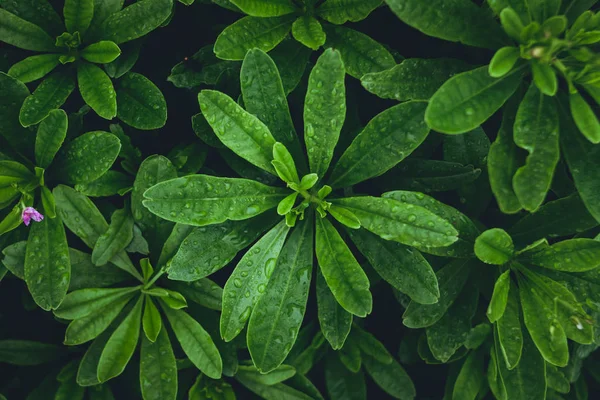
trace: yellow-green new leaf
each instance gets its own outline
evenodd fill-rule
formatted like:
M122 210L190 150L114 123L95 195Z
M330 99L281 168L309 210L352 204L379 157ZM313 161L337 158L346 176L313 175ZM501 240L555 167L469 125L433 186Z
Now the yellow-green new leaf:
M521 322L520 311L521 305L519 299L519 289L511 283L511 287L508 293L507 303L503 315L497 320L496 327L496 331L502 358L507 369L512 370L518 365L521 359L523 346L523 330ZM502 362L499 357L499 362Z
M89 62L105 64L109 63L113 61L119 57L121 53L119 46L113 42L109 41L102 41L95 43L88 46L81 51L81 56Z
M78 65L77 70L78 83L81 95L86 103L101 117L109 120L113 118L117 115L117 102L116 93L111 80L105 72L99 67L92 64L83 62Z
M487 316L491 323L493 323L502 318L506 308L511 284L510 277L510 269L502 273L495 283L493 293L487 311Z
M159 311L151 297L152 296L146 296L143 315L142 320L142 324L145 335L148 340L153 343L156 342L158 336L163 329L161 316Z
M475 254L480 260L488 264L502 265L508 262L514 254L514 245L510 236L503 229L495 228L484 232L479 236L475 242Z
M516 63L520 56L519 48L510 46L499 49L495 54L489 65L488 69L490 77L499 78L505 75L510 72Z

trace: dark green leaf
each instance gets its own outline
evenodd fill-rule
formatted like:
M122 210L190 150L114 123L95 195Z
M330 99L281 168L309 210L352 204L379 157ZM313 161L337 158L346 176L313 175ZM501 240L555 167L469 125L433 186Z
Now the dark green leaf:
M167 116L167 106L166 101L162 93L149 79L142 75L133 72L129 72L119 79L116 89L116 97L118 105L117 114L118 118L127 124L137 129L144 130L149 130L161 128L166 124ZM144 0L147 2L151 0Z
M93 17L94 11L94 0L65 0L63 13L67 30L72 33L78 32L83 36L89 27Z
M378 386L395 399L408 400L413 400L416 396L416 390L412 381L402 366L395 360L389 365L383 364L368 356L363 358L366 371L371 376Z
M364 375L361 370L355 374L348 371L335 354L331 354L327 359L325 371L325 377L328 394L332 400L367 400L366 385Z
M43 364L57 359L61 354L60 350L57 346L33 341L21 340L0 340L0 362L21 366L33 366Z
M43 54L41 55L31 56L15 64L9 69L8 74L12 77L19 80L24 83L28 83L42 78L52 71L59 65L59 54Z
M50 111L48 115L40 124L37 131L35 147L35 157L37 166L43 168L48 168L62 145L67 133L68 121L67 115L64 111L59 109Z
M289 14L298 11L292 0L231 0L229 1L239 8L243 12L251 16L258 17L274 17Z
M150 341L143 335L142 340L140 358L140 383L142 395L145 400L176 400L178 388L177 366L172 347L167 333L164 328L158 336L154 343Z
M493 294L487 309L487 318L493 323L502 318L506 308L509 294L510 284L510 270L506 270L500 276L496 281L494 287Z
M108 40L118 44L133 40L145 35L158 27L169 17L172 7L172 0L145 0L142 2L137 2L127 7L122 10L108 16L104 21L101 27L99 36L104 40Z
M353 319L352 315L341 307L331 292L320 270L318 270L316 287L317 293L318 315L321 331L334 350L338 350L342 348L351 329Z
M97 312L106 306L120 299L133 297L133 294L139 290L139 287L128 287L124 288L94 288L78 290L70 293L66 296L60 307L53 312L59 318L70 320L80 319Z
M21 18L16 15L11 13L4 9L0 9L0 40L6 43L26 50L41 51L55 51L54 40L42 29L38 26Z
M511 283L508 295L506 307L502 316L497 322L497 337L502 357L499 355L498 362L504 361L506 367L510 370L514 369L519 363L522 355L523 341L523 332L521 324L520 312L519 291L517 287Z
M37 124L45 118L51 110L61 107L75 88L75 83L71 75L61 68L53 73L42 82L30 96L26 98L20 111L19 120L23 126L28 126Z
M134 220L125 208L114 212L111 218L111 222L107 231L99 237L93 250L92 255L92 261L96 266L101 266L107 263L127 247L133 238L133 230Z
M381 0L326 0L316 10L318 16L334 24L341 25L348 21L357 22L364 19L381 4Z
M489 264L501 265L506 263L511 259L514 254L514 245L510 236L503 229L495 228L484 232L479 236L475 242L475 253L480 260Z
M322 26L318 20L311 16L301 16L292 24L292 34L295 39L307 47L313 50L318 50L325 42L326 36Z

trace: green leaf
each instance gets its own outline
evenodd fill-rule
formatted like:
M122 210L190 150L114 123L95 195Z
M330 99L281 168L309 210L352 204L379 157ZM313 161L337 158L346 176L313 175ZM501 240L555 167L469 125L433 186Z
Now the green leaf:
M305 157L292 121L280 73L285 73L280 66L278 72L278 67L266 53L258 49L250 49L246 55L243 62L240 74L241 88L244 102L247 112L254 115L267 126L275 140L284 144L294 157L295 161L300 168L302 173L305 169ZM265 140L255 134L251 134L260 143ZM230 141L222 142L229 146L234 143ZM248 129L245 121L239 125ZM216 133L223 131L215 129ZM237 147L238 151L243 148Z
M450 245L457 240L457 232L450 223L422 207L403 203L392 199L371 197L353 197L336 200L332 203L351 210L361 222L362 227L380 236L384 239L396 241L411 246L438 247Z
M328 48L319 58L310 75L304 109L304 134L311 172L323 177L327 171L333 156L334 149L339 139L340 133L345 119L346 111L344 78L345 78L344 66L339 52Z
M71 272L69 253L64 227L60 218L45 218L44 220L31 226L27 244L24 268L24 276L30 293L38 306L47 311L58 308L67 293Z
M292 366L283 364L269 373L265 374L261 374L254 366L240 366L236 375L236 377L242 377L246 381L252 381L259 384L269 386L275 385L292 377L296 374L296 369Z
M336 300L326 282L320 270L317 270L316 285L318 311L318 315L321 331L334 350L338 350L343 347L352 327L352 322L353 318L351 313L347 312Z
M293 183L300 184L300 179L297 172L293 157L284 145L278 142L273 146L273 159L272 163L276 170L280 178L285 182L289 184Z
M131 198L131 210L135 221L142 231L151 248L156 249L163 245L173 230L173 224L152 214L147 208L143 206L144 192L158 183L173 179L177 177L177 170L167 158L159 155L155 155L147 158L141 164L136 175ZM165 262L169 260L160 259ZM159 262L159 266L163 265ZM179 246L180 242L176 244Z
M156 342L151 342L143 335L142 340L140 358L140 383L143 399L148 400L175 400L177 396L178 384L177 364L169 338L167 331L163 329L158 336Z
M271 51L270 55L278 68L286 95L292 92L298 85L303 75L312 51L292 38L285 39Z
M59 35L64 32L64 25L60 17L56 12L52 5L46 0L22 0L18 1L2 0L0 3L2 8L11 13L39 27L52 37Z
M109 16L118 12L123 8L124 0L94 0L94 12L93 17L90 28L87 35L86 40L89 41L95 40L98 36L98 31L102 24Z
M65 225L75 234L80 237L87 246L93 249L99 237L106 232L108 228L108 224L100 212L89 198L64 185L59 185L53 190L53 194L56 200L58 212ZM124 251L111 260L112 263L131 274L141 281L142 277L137 271Z
M425 116L426 123L433 129L440 132L450 134L458 134L467 132L476 128L492 116L511 96L517 89L521 81L522 68L516 68L501 78L494 78L489 75L487 67L481 67L476 69L456 75L450 79L434 94L429 103Z
M39 51L52 51L56 50L53 39L40 27L17 16L4 9L0 9L0 41L26 50Z
M143 75L132 72L129 72L119 79L116 89L116 97L118 105L117 114L118 118L130 126L142 130L149 130L161 128L166 124L167 118L167 106L166 101L161 91L148 79Z
M522 22L527 24L531 21L527 5L527 1L521 0L487 0L487 3L496 15L500 15L503 9L510 7L517 12Z
M96 43L95 43L88 46L81 51L81 56L86 60L90 62L97 63L106 64L110 63L119 57L121 53L121 49L114 42L108 41L101 41Z
M324 25L326 36L325 48L332 48L340 52L346 72L357 79L361 79L365 74L384 71L396 65L395 60L389 51L379 43L362 33L345 27L332 25Z
M236 375L236 379L244 386L261 397L268 400L275 400L284 398L291 400L312 400L312 397L283 383L279 383L271 386L262 384L250 379L244 374Z
M264 294L260 298L253 311L249 321L247 339L248 347L254 363L261 373L267 373L278 367L285 359L295 341L303 319L311 280L313 256L313 231L312 214L306 219L299 222L284 246L280 254Z
M243 12L254 17L275 17L293 13L298 10L291 0L229 0Z
M524 27L522 19L516 11L509 7L507 7L499 13L500 17L500 21L503 28L507 35L511 37L514 41L520 42L522 39L522 35L524 32ZM527 18L529 19L530 14L527 3L524 6L528 15ZM535 25L527 25L532 27Z
M596 268L600 266L600 241L596 240L580 238L562 241L535 253L526 258L530 263L547 268L568 272L584 272Z
M124 190L132 187L133 185L132 178L124 173L112 170L109 170L99 178L91 182L78 184L75 185L75 189L79 192L90 197L106 197L118 195Z
M503 315L506 309L511 281L510 280L510 270L504 271L496 281L494 287L493 294L487 309L487 316L491 323L498 321Z
M384 240L371 233L363 230L348 231L349 236L362 254L366 257L370 264L381 277L396 289L407 295L417 303L426 304L435 304L440 296L437 279L433 270L425 258L416 250L396 242Z
M488 264L502 265L508 262L514 254L514 245L510 236L503 229L495 228L483 232L477 239L475 243L475 254L480 260Z
M363 358L365 369L378 386L395 399L407 400L414 399L416 395L416 389L411 379L402 366L395 360L389 365L383 364L366 355Z
M400 187L411 190L425 192L439 192L444 191L457 190L478 179L481 174L481 169L475 168L471 165L438 160L432 160L415 158L411 158L406 160L391 171L386 176L389 180L393 179L394 183L390 182L388 186L393 188Z
M326 0L316 10L317 15L326 20L334 24L339 25L343 24L348 21L353 22L357 22L364 19L381 4L382 0Z
M134 221L132 217L126 209L121 209L114 212L111 218L111 222L107 231L99 237L93 250L92 255L92 261L95 265L100 266L104 265L127 247L133 238L133 229Z
M187 302L183 295L175 291L163 289L155 288L166 293L164 294L166 295L160 294L158 296L163 303L170 308L177 310L187 307ZM152 289L151 289L147 292L150 293Z
M322 46L323 46L326 40L326 36L322 26L318 20L311 16L301 16L292 24L292 34L295 39L307 47L313 50L317 50Z
M531 64L534 82L538 89L544 94L548 96L552 96L556 95L558 88L558 79L555 71L551 65L547 64L534 60Z
M372 298L369 288L370 284L368 278L335 228L326 218L317 218L316 225L316 239L315 250L320 269L331 291L336 299L345 310L357 316L364 317L372 311Z
M513 187L513 178L518 168L522 163L522 159L520 151L513 141L513 128L516 116L516 98L512 98L509 102L504 110L501 125L496 139L490 147L487 162L490 184L493 193L498 203L500 209L503 213L510 214L516 213L522 209L522 207Z
M450 222L459 233L459 239L449 246L443 247L431 247L419 246L418 250L431 254L448 257L469 258L473 257L473 250L475 241L479 234L479 230L471 220L459 211L431 197L417 192L401 191L386 192L381 197L391 198L404 203L422 207L434 213L445 220Z
M55 345L25 340L0 340L0 362L20 366L32 366L44 364L58 358L61 354L61 349Z
M198 97L202 112L222 143L224 144L238 155L256 166L275 175L275 170L271 164L273 147L276 141L270 132L268 127L253 115L245 111L230 97L222 93L210 90L203 90Z
M64 182L71 184L92 182L100 177L110 169L119 154L121 148L121 144L118 138L114 135L110 133L101 131L96 131L87 133L78 137L69 143L61 150L53 167L53 173L61 177Z
M59 318L70 320L80 319L97 312L108 305L124 298L130 298L141 288L137 287L128 287L124 288L94 288L77 290L68 294L58 309L53 312Z
M137 2L107 17L101 26L99 35L103 40L107 40L119 44L136 39L143 36L157 28L168 18L171 13L172 7L172 0L145 0L142 2Z
M92 64L83 62L78 65L77 71L78 83L81 94L85 102L101 117L109 120L113 118L117 115L117 100L116 93L111 80L102 69Z
M262 237L255 245L250 248L238 263L223 289L223 304L220 322L220 330L222 338L227 342L231 341L241 332L258 300L265 291L290 228L288 228L283 220Z
M18 80L9 76L0 71L0 91L3 95L0 98L0 136L11 146L16 150L24 154L30 151L34 141L35 135L20 124L19 117L20 109L23 102L30 94L25 84Z
M381 98L400 101L417 100L429 100L442 85L453 76L470 69L469 64L459 60L446 58L432 59L423 59L414 58L407 59L387 70L367 74L361 77L361 84L365 89Z
M92 20L94 12L94 0L65 0L63 13L67 30L72 33L78 32L83 36L86 32Z
M514 140L517 145L529 152L525 166L518 169L513 178L513 187L520 202L527 211L535 211L540 207L546 196L551 184L555 168L559 160L559 121L556 106L552 97L546 96L538 90L535 85L531 85L523 101L519 107L514 126Z
M243 60L248 50L256 48L266 52L270 51L282 41L287 35L291 29L293 21L297 18L295 15L283 15L285 16L267 18L249 17L245 17L237 21L222 31L215 42L214 51L217 57L226 60Z
M41 83L32 94L25 99L20 112L19 119L22 125L26 127L37 124L45 118L49 112L62 106L75 88L75 83L72 76L63 69L54 72Z
M3 265L14 275L18 278L24 280L24 267L26 251L27 241L20 241L4 248L2 251L4 258L1 260Z
M536 346L546 361L554 365L563 367L567 365L569 357L567 339L565 332L552 311L539 295L538 289L533 287L528 281L519 277L519 290L525 325Z
M475 350L481 347L487 340L493 328L490 324L484 322L475 326L471 329L465 342L464 343L464 348L471 350Z
M591 142L595 144L600 143L600 123L594 111L587 101L578 93L571 93L569 98L571 114L577 127L584 136Z
M519 291L517 287L512 284L508 293L507 304L503 314L497 321L496 327L497 331L497 337L505 365L510 370L514 369L519 363L521 359L523 346L523 330L521 325Z
M94 339L104 332L118 316L126 305L134 295L131 295L119 298L84 317L78 318L72 321L66 329L64 344L69 345L77 345L82 344Z
M391 9L402 21L428 35L446 40L484 48L496 49L507 43L508 39L500 27L494 19L492 14L468 0L455 0L450 2L442 0L436 0L425 2L418 0L385 0ZM438 12L443 9L443 13Z
M500 49L495 53L488 67L488 71L490 76L494 78L499 78L504 76L511 71L516 63L520 56L520 50L516 47L508 46Z
M484 369L484 362L482 352L471 352L466 359L461 368L455 383L452 396L452 399L469 400L475 400L483 387L484 383L484 377L483 373Z
M248 219L275 207L289 193L285 189L270 187L257 182L243 179L214 177L206 175L192 175L185 177L179 178L160 183L147 190L144 194L145 199L142 204L153 213L167 220L197 226L204 226L223 222L227 220L238 221Z
M8 75L24 83L28 83L42 78L55 69L59 64L59 54L43 54L41 55L31 56L13 65L8 71Z
M185 312L179 310L175 310L163 306L163 310L166 315L177 338L183 350L193 364L205 374L212 379L220 379L223 366L220 354L211 337L198 322Z
M159 311L154 302L150 296L146 296L143 315L142 320L142 324L145 336L149 341L153 343L157 341L160 333L165 331L162 326L162 320Z
M112 334L103 350L98 363L98 381L105 382L121 374L127 365L136 349L139 337L141 319L142 313L143 298L141 295L133 308Z
M363 354L368 356L378 362L387 365L392 364L393 360L392 356L381 342L371 334L355 325L352 331L352 337Z
M223 289L214 282L206 278L191 282L171 282L169 286L175 289L185 296L185 298L207 308L214 310L221 311L222 307Z
M355 373L359 371L361 367L362 361L361 352L351 335L346 341L343 347L340 351L339 354L340 359L346 368L352 372Z
M462 290L468 278L471 269L474 264L473 260L463 260L459 259L451 262L441 269L436 273L439 286L440 296L437 303L433 304L420 304L412 301L404 313L403 318L404 325L410 328L422 328L430 326L439 321L453 303Z
M65 111L59 109L50 111L49 115L39 124L37 132L35 146L35 157L37 166L43 168L48 168L61 147L66 137L68 125L68 118Z
M561 14L566 15L569 21L569 25L573 24L574 21L582 14L586 11L590 9L598 0L574 0L569 2L564 2L562 7Z
M561 0L528 0L527 2L532 20L542 23L547 20L547 19L556 15L559 13L561 5Z
M467 339L472 326L471 321L477 308L478 298L479 293L475 288L467 287L467 289L461 293L447 310L445 314L433 325L426 329L427 341L430 349L435 358L443 362L448 362L451 358Z
M338 357L331 353L326 361L325 373L325 377L328 394L332 400L367 400L367 390L364 375L362 371L356 373L352 373L340 362Z
M351 186L373 177L381 175L396 165L413 152L426 138L430 130L423 120L427 104L423 102L407 102L390 108L373 118L347 149L336 164L328 183L334 188Z

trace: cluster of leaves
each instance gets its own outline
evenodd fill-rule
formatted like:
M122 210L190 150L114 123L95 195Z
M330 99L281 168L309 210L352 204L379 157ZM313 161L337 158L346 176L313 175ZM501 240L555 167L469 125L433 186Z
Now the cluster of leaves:
M9 368L0 381L0 398L85 399L141 398L148 400L264 398L301 400L429 397L449 399L588 399L600 381L596 356L600 310L600 17L595 0L321 0L141 0L0 0L0 39L11 62L0 64L0 267L2 308L0 316L0 365L37 368ZM168 81L198 101L199 110L181 141L164 132L141 132L165 127L168 105L159 87L135 71L145 35L196 9L203 13L246 14L172 69ZM419 39L423 34L466 45L466 59L401 57L396 50L342 24L376 19L379 12ZM442 365L439 389L431 384L430 364ZM21 320L31 320L35 329L21 328ZM44 79L32 93L26 84ZM66 102L77 85L81 96ZM160 143L157 151L147 141L154 136Z

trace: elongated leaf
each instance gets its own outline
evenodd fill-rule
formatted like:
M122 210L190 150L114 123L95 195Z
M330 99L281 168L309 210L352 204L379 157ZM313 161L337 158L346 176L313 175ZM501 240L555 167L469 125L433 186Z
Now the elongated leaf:
M452 398L454 399L475 400L482 387L484 380L483 369L483 358L481 352L471 352L468 356L461 368L460 372L455 382Z
M516 286L511 284L507 299L507 304L502 317L497 320L497 337L501 351L501 354L507 369L512 370L518 365L521 359L523 346L523 331L521 323L520 312L519 292ZM498 362L502 362L499 357Z
M253 246L249 249L239 262L225 285L223 292L223 309L220 320L220 332L224 340L228 342L232 340L240 333L249 317L255 304L265 291L290 228L282 221L267 233Z
M217 135L220 141L241 157L260 168L275 175L276 173L271 163L272 158L272 150L275 140L267 126L256 117L245 111L228 96L220 92L205 90L198 95L201 111Z
M75 83L71 75L62 69L59 69L44 80L36 89L33 94L26 98L22 106L19 117L20 122L25 127L36 124L43 120L51 110L61 107L75 88Z
M545 96L533 84L529 89L517 113L514 128L514 139L516 144L529 152L525 166L518 169L513 178L513 186L518 199L525 209L529 211L536 211L544 200L551 184L555 168L559 159L559 121L556 106L552 97Z
M108 228L108 224L100 212L89 198L64 185L59 185L53 190L53 194L56 200L58 213L67 228L80 237L87 246L93 249L98 239ZM142 280L141 276L137 271L124 251L111 260L116 266L128 272L140 280Z
M405 326L412 328L421 328L430 326L439 321L453 303L460 293L468 278L470 271L474 264L473 260L455 260L438 271L436 275L438 280L440 295L438 302L434 304L420 304L413 301L410 303L403 316L403 322Z
M335 355L331 355L327 358L325 372L325 377L328 394L332 400L367 400L367 390L364 375L362 371L355 373L351 373L339 360Z
M245 56L247 51L254 48L267 52L271 50L284 39L291 29L293 21L296 19L296 15L283 15L285 16L266 18L246 17L239 20L225 29L218 37L214 47L214 51L217 57L226 60L242 60Z
M248 219L275 207L289 192L283 189L270 187L251 180L228 178L221 178L204 175L193 175L160 183L145 191L143 205L153 213L167 220L197 226L203 226L223 222L227 220L238 221Z
M367 74L361 77L361 85L370 92L382 98L400 101L415 100L429 100L444 83L453 76L469 69L469 65L459 60L445 58L435 59L418 59L414 58L405 60L392 68L384 71Z
M437 279L433 270L427 261L418 251L396 242L384 240L371 233L364 230L347 230L354 243L381 277L396 289L407 295L417 303L426 304L435 304L440 296Z
M282 249L264 294L260 298L249 320L247 341L249 350L255 365L263 374L275 369L284 361L297 337L304 316L312 272L313 250L313 225L311 215L306 219L298 223L290 237Z
M19 80L24 83L28 83L42 78L52 71L55 67L59 65L59 54L43 54L41 55L31 56L15 64L9 69L8 74L12 77Z
M561 0L528 0L527 2L532 20L542 23L549 18L554 16L559 13L561 6Z
M579 194L588 211L600 222L600 201L598 181L596 178L600 172L600 164L598 156L600 149L600 145L591 145L577 130L571 118L563 107L559 107L560 115L560 137L562 150L571 173Z
M81 56L89 62L106 64L110 63L119 57L121 53L120 49L114 42L108 41L101 41L96 43L95 43L88 46L81 51Z
M270 52L270 55L277 66L279 71L286 95L293 91L297 86L304 73L309 58L312 53L310 49L295 40L290 39L285 39Z
M229 0L242 11L250 16L259 17L274 17L289 14L298 10L291 0Z
M424 2L417 0L385 0L391 9L402 21L428 35L455 42L459 42L473 46L496 49L505 44L509 44L508 38L492 15L468 0L454 0L450 1L438 0ZM441 8L444 12L440 13Z
M417 247L421 251L436 255L449 257L468 258L473 257L473 249L475 241L479 234L479 231L473 222L466 216L457 210L431 197L418 192L398 191L384 193L382 197L394 199L403 203L411 204L422 207L434 213L452 224L459 233L459 239L449 246L436 248L432 247Z
M58 308L62 302L68 290L71 272L69 253L64 227L60 218L45 218L44 220L31 226L26 250L24 274L30 293L37 304L46 311Z
M433 160L414 158L410 158L400 164L384 177L388 179L389 183L386 187L394 188L401 187L410 190L425 192L440 192L460 189L466 185L474 182L481 176L481 169L475 168L471 165L438 160Z
M316 240L315 249L320 268L328 286L336 299L344 309L357 316L364 317L372 311L372 298L369 288L369 280L364 272L333 225L325 218L318 218L316 224Z
M178 382L176 361L168 334L164 328L154 343L150 341L144 336L142 338L140 368L140 384L143 398L146 400L175 400L177 396Z
M125 298L130 298L141 288L137 287L130 287L126 288L112 288L106 289L94 288L78 290L68 294L59 308L53 312L57 317L70 320L80 319L99 311L106 306L118 300Z
M456 299L441 318L433 325L426 329L427 341L430 349L435 358L446 363L465 342L472 327L471 320L475 313L478 301L478 291L473 288L466 288Z
M269 373L265 374L261 374L254 366L240 366L236 375L236 377L241 376L247 381L253 381L260 384L270 386L280 383L290 378L296 374L295 368L289 365L282 364L277 368Z
M356 343L362 353L372 358L378 362L387 365L392 364L393 360L392 356L381 342L374 336L356 325L352 329L352 338Z
M30 94L25 84L18 80L0 72L0 93L3 93L0 97L0 137L2 137L16 150L26 154L31 148L35 140L35 136L21 125L19 119L20 109L23 102Z
M508 100L518 87L521 81L521 69L517 68L501 78L490 78L486 67L481 67L476 69L456 75L450 79L435 93L431 99L425 115L426 122L434 130L449 134L458 134L467 132L478 127L490 117Z
M46 0L21 0L17 1L5 0L1 0L0 5L7 11L41 28L52 37L59 35L64 32L64 25L60 17L50 3Z
M381 4L381 0L327 0L318 7L316 11L318 16L334 24L341 25L348 21L357 22L364 19L375 9Z
M345 119L346 112L344 79L345 77L344 66L339 52L329 49L322 54L310 75L307 93L304 108L304 127L306 147L308 152L309 163L311 172L323 177L327 171Z
M334 350L338 350L342 348L351 329L353 319L352 314L346 311L337 301L328 286L320 270L317 270L317 289L318 317L321 329L321 331Z
M380 236L386 240L393 240L407 245L439 247L449 245L457 240L457 232L451 224L422 207L403 203L389 198L361 197L355 197L335 200L334 203L351 211L357 216L364 228Z
M278 68L270 57L260 49L252 49L246 54L240 74L241 88L246 109L249 113L254 115L267 126L275 140L284 144L294 157L296 163L304 170L304 156L292 121L280 75ZM274 144L269 141L261 140L257 133L249 135L257 138L259 143L264 141L265 148ZM218 129L211 123L216 133L223 133L223 128ZM220 140L231 148L234 142ZM248 129L246 121L240 121L243 129ZM224 134L230 134L229 129ZM217 114L217 120L221 119ZM239 146L238 150L243 149ZM236 149L232 148L237 154Z
M166 331L163 328L161 316L159 311L151 297L152 296L146 296L143 315L142 318L142 324L145 335L145 337L152 343L156 342L158 337L160 333Z
M86 32L92 20L94 12L94 0L65 0L63 13L67 30L72 33L78 32L83 36Z
M318 50L325 42L326 36L322 26L318 20L311 16L301 16L292 24L292 33L294 38L301 43L313 50Z
M16 15L11 13L4 9L0 9L0 40L11 45L27 50L40 51L51 51L56 50L53 39L42 29L38 26L21 18Z
M44 168L48 168L62 145L67 133L68 121L67 114L62 110L52 110L44 120L40 124L37 131L35 147L35 155L37 166Z
M412 381L402 366L395 360L389 365L383 364L368 356L363 357L366 371L383 390L395 399L408 400L414 399L416 395L416 390Z
M548 309L548 305L542 300L538 294L538 289L534 288L531 284L524 279L519 279L520 295L523 313L524 321L528 331L536 346L546 361L557 366L566 366L569 358L567 339L564 329L553 314L552 310Z
M66 331L64 343L67 345L77 345L82 344L94 339L104 332L120 313L133 296L133 294L127 296L121 297L102 308L84 317L73 320L69 325Z
M79 192L90 197L105 197L117 195L122 191L133 186L132 178L120 172L112 170L109 170L99 178L89 183L76 184L75 189Z
M372 119L366 127L355 139L336 164L329 182L332 187L341 187L350 186L373 177L381 175L396 165L413 152L425 139L429 133L429 129L423 120L427 104L423 102L407 102L386 110Z
M145 0L142 2L137 2L127 7L122 10L108 16L103 23L100 29L100 35L103 40L108 40L118 44L133 40L143 36L160 26L170 15L172 7L172 0Z
M340 360L348 370L354 373L360 371L362 363L362 356L360 350L352 336L350 336L339 353Z
M92 253L92 261L95 265L100 266L107 263L127 247L133 238L133 227L134 223L133 219L126 209L122 209L114 212L111 218L111 223L107 231L102 235L98 239Z
M354 30L345 27L332 25L325 25L326 40L325 47L334 49L340 52L347 73L352 76L358 79L369 73L380 72L393 67L395 62L393 57L386 48L366 35Z
M582 238L562 241L538 252L533 253L530 257L527 257L528 261L535 265L566 272L584 272L596 268L600 266L600 241L596 240Z
M276 400L284 398L291 400L310 400L314 398L283 383L279 383L271 386L262 384L250 379L244 374L236 375L236 379L244 386L261 397L268 400Z
M98 381L104 382L121 374L127 365L133 354L136 348L139 337L143 300L141 295L135 306L112 334L103 350L98 363Z
M162 93L149 79L142 75L133 72L129 72L119 79L116 89L116 99L118 104L117 117L127 124L137 129L144 130L149 130L161 128L166 124L167 116L167 106L166 101Z
M507 270L496 280L492 297L488 306L487 313L488 319L493 323L502 318L506 308L509 294L510 284L510 271Z
M57 157L54 167L54 173L62 178L64 182L74 184L91 182L97 179L110 169L119 154L121 148L121 144L118 138L114 135L110 133L101 131L94 131L80 136L65 146Z
M531 20L526 0L487 0L487 4L488 4L495 14L499 16L501 12L504 8L511 7L518 14L521 19L523 24L528 24Z
M180 344L187 356L194 365L210 378L217 379L221 377L223 365L221 357L218 350L210 336L198 322L185 312L179 310L175 310L163 306L163 309Z
M185 298L201 305L204 307L214 310L221 311L222 307L223 289L217 284L209 279L205 278L191 282L172 282L169 286L182 294Z
M24 340L0 340L0 362L21 366L31 366L43 364L54 360L60 356L60 349L55 345L32 341Z

